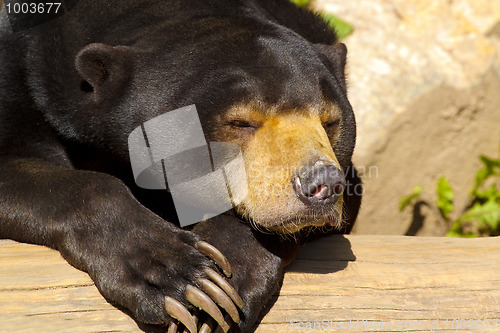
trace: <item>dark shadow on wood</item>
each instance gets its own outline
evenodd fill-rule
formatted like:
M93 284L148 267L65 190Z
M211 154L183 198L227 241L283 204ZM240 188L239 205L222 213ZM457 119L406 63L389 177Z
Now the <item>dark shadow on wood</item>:
M291 265L287 267L286 272L294 272L307 273L324 274L333 273L345 269L347 266L349 261L355 261L356 257L352 251L351 244L349 240L342 235L332 235L330 236L316 240L308 244L302 248L296 260Z
M333 273L345 269L350 261L355 261L356 257L352 251L350 241L342 235L331 235L313 241L305 245L300 251L297 257L285 270L285 272L294 272L307 273L324 274ZM250 332L254 332L258 327L262 320L268 313L274 305L278 299L281 288L283 283L284 277L282 277L280 284L276 292L271 298L262 311L257 322Z

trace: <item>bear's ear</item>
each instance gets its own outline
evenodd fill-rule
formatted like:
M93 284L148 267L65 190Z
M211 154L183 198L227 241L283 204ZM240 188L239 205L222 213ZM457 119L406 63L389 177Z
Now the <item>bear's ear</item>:
M333 68L333 73L335 77L339 80L342 86L342 88L346 93L346 87L345 70L347 53L347 49L344 43L337 43L332 45L319 44L315 44L316 49L328 59L331 64Z
M132 69L131 62L133 50L131 47L121 46L111 46L99 43L94 43L86 46L77 54L75 62L76 68L83 80L81 89L88 92L93 92L96 99L99 99L104 94L116 92L127 82L131 74Z

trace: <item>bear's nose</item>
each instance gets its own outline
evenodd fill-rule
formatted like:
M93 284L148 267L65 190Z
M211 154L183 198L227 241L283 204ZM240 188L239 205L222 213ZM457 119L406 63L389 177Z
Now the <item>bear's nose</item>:
M308 205L319 204L335 203L342 194L345 187L345 179L341 171L335 165L323 165L315 166L304 172L295 175L292 180L294 189L301 200Z

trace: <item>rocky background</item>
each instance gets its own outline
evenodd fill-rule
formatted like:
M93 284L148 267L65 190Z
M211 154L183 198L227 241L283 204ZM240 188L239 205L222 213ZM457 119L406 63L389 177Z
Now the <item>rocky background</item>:
M349 50L348 67L350 99L356 113L358 125L358 139L354 162L364 174L365 196L355 232L361 234L443 235L448 228L434 205L421 204L414 212L410 209L403 214L399 212L399 198L411 192L414 185L419 184L426 188L422 196L429 204L436 201L436 180L442 175L447 177L455 191L455 202L457 207L465 208L469 200L468 192L473 183L475 173L480 166L478 155L483 154L495 157L499 152L500 135L500 0L315 0L314 5L317 9L333 13L352 24L356 31L344 40Z

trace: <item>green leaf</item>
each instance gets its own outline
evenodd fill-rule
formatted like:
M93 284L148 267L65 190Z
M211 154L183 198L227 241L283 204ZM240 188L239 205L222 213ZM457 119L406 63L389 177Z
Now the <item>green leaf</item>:
M497 189L495 184L493 184L486 190L482 191L476 190L474 194L474 196L484 202L484 201L493 200L499 200L500 198L500 191Z
M466 234L465 235L459 226L457 230L457 228L453 228L445 234L445 237L449 237L468 238L474 238L478 237L478 235L472 232L469 232Z
M446 235L448 237L462 237L463 235L461 222L458 220L454 222L453 221L452 227L451 225L450 229Z
M487 156L481 154L480 159L486 167L492 170L499 169L500 169L500 160L498 159L491 158Z
M460 224L455 225L457 226L452 227L452 229L445 234L446 237L450 237L469 238L474 238L478 237L478 235L472 232L469 232L465 234L463 232Z
M460 222L464 222L479 221L485 226L489 227L492 231L497 231L500 225L500 203L495 200L490 199L484 204L479 203L475 203L472 207L463 213L459 220Z
M415 185L412 191L409 195L401 197L399 200L399 209L401 213L406 207L412 205L412 203L418 199L423 191L423 187L419 185Z
M475 176L474 184L470 192L472 198L473 206L466 210L452 225L449 231L446 235L452 237L476 237L480 235L500 235L500 191L497 187L500 180L500 159L481 155L479 158L483 166L477 172ZM438 196L441 201L438 205L444 217L446 211L447 201L452 203L453 197L453 192L447 194L446 184L443 182L440 187L438 183ZM485 189L485 183L490 177L495 177L493 185ZM472 229L475 231L465 233L463 229L468 230ZM499 158L500 156L500 145L499 147Z
M311 2L313 0L289 0L298 6L303 7L308 6Z
M488 177L491 176L491 170L487 169L488 168L483 168L478 171L475 176L475 181L473 189L471 191L471 195L474 196L476 195L478 190L483 184Z
M354 27L350 24L341 19L334 15L329 13L321 13L320 15L322 16L329 25L336 33L339 38L342 39L348 36L349 35L354 31Z
M453 211L454 207L453 205L454 193L448 181L445 177L441 177L438 181L437 186L437 194L438 198L437 201L437 205L441 213L446 220L450 219L449 218L449 213Z
M491 158L484 155L481 155L479 158L482 163L485 166L477 172L475 178L475 183L473 188L470 193L474 196L479 188L480 188L489 177L494 176L500 176L500 160Z

